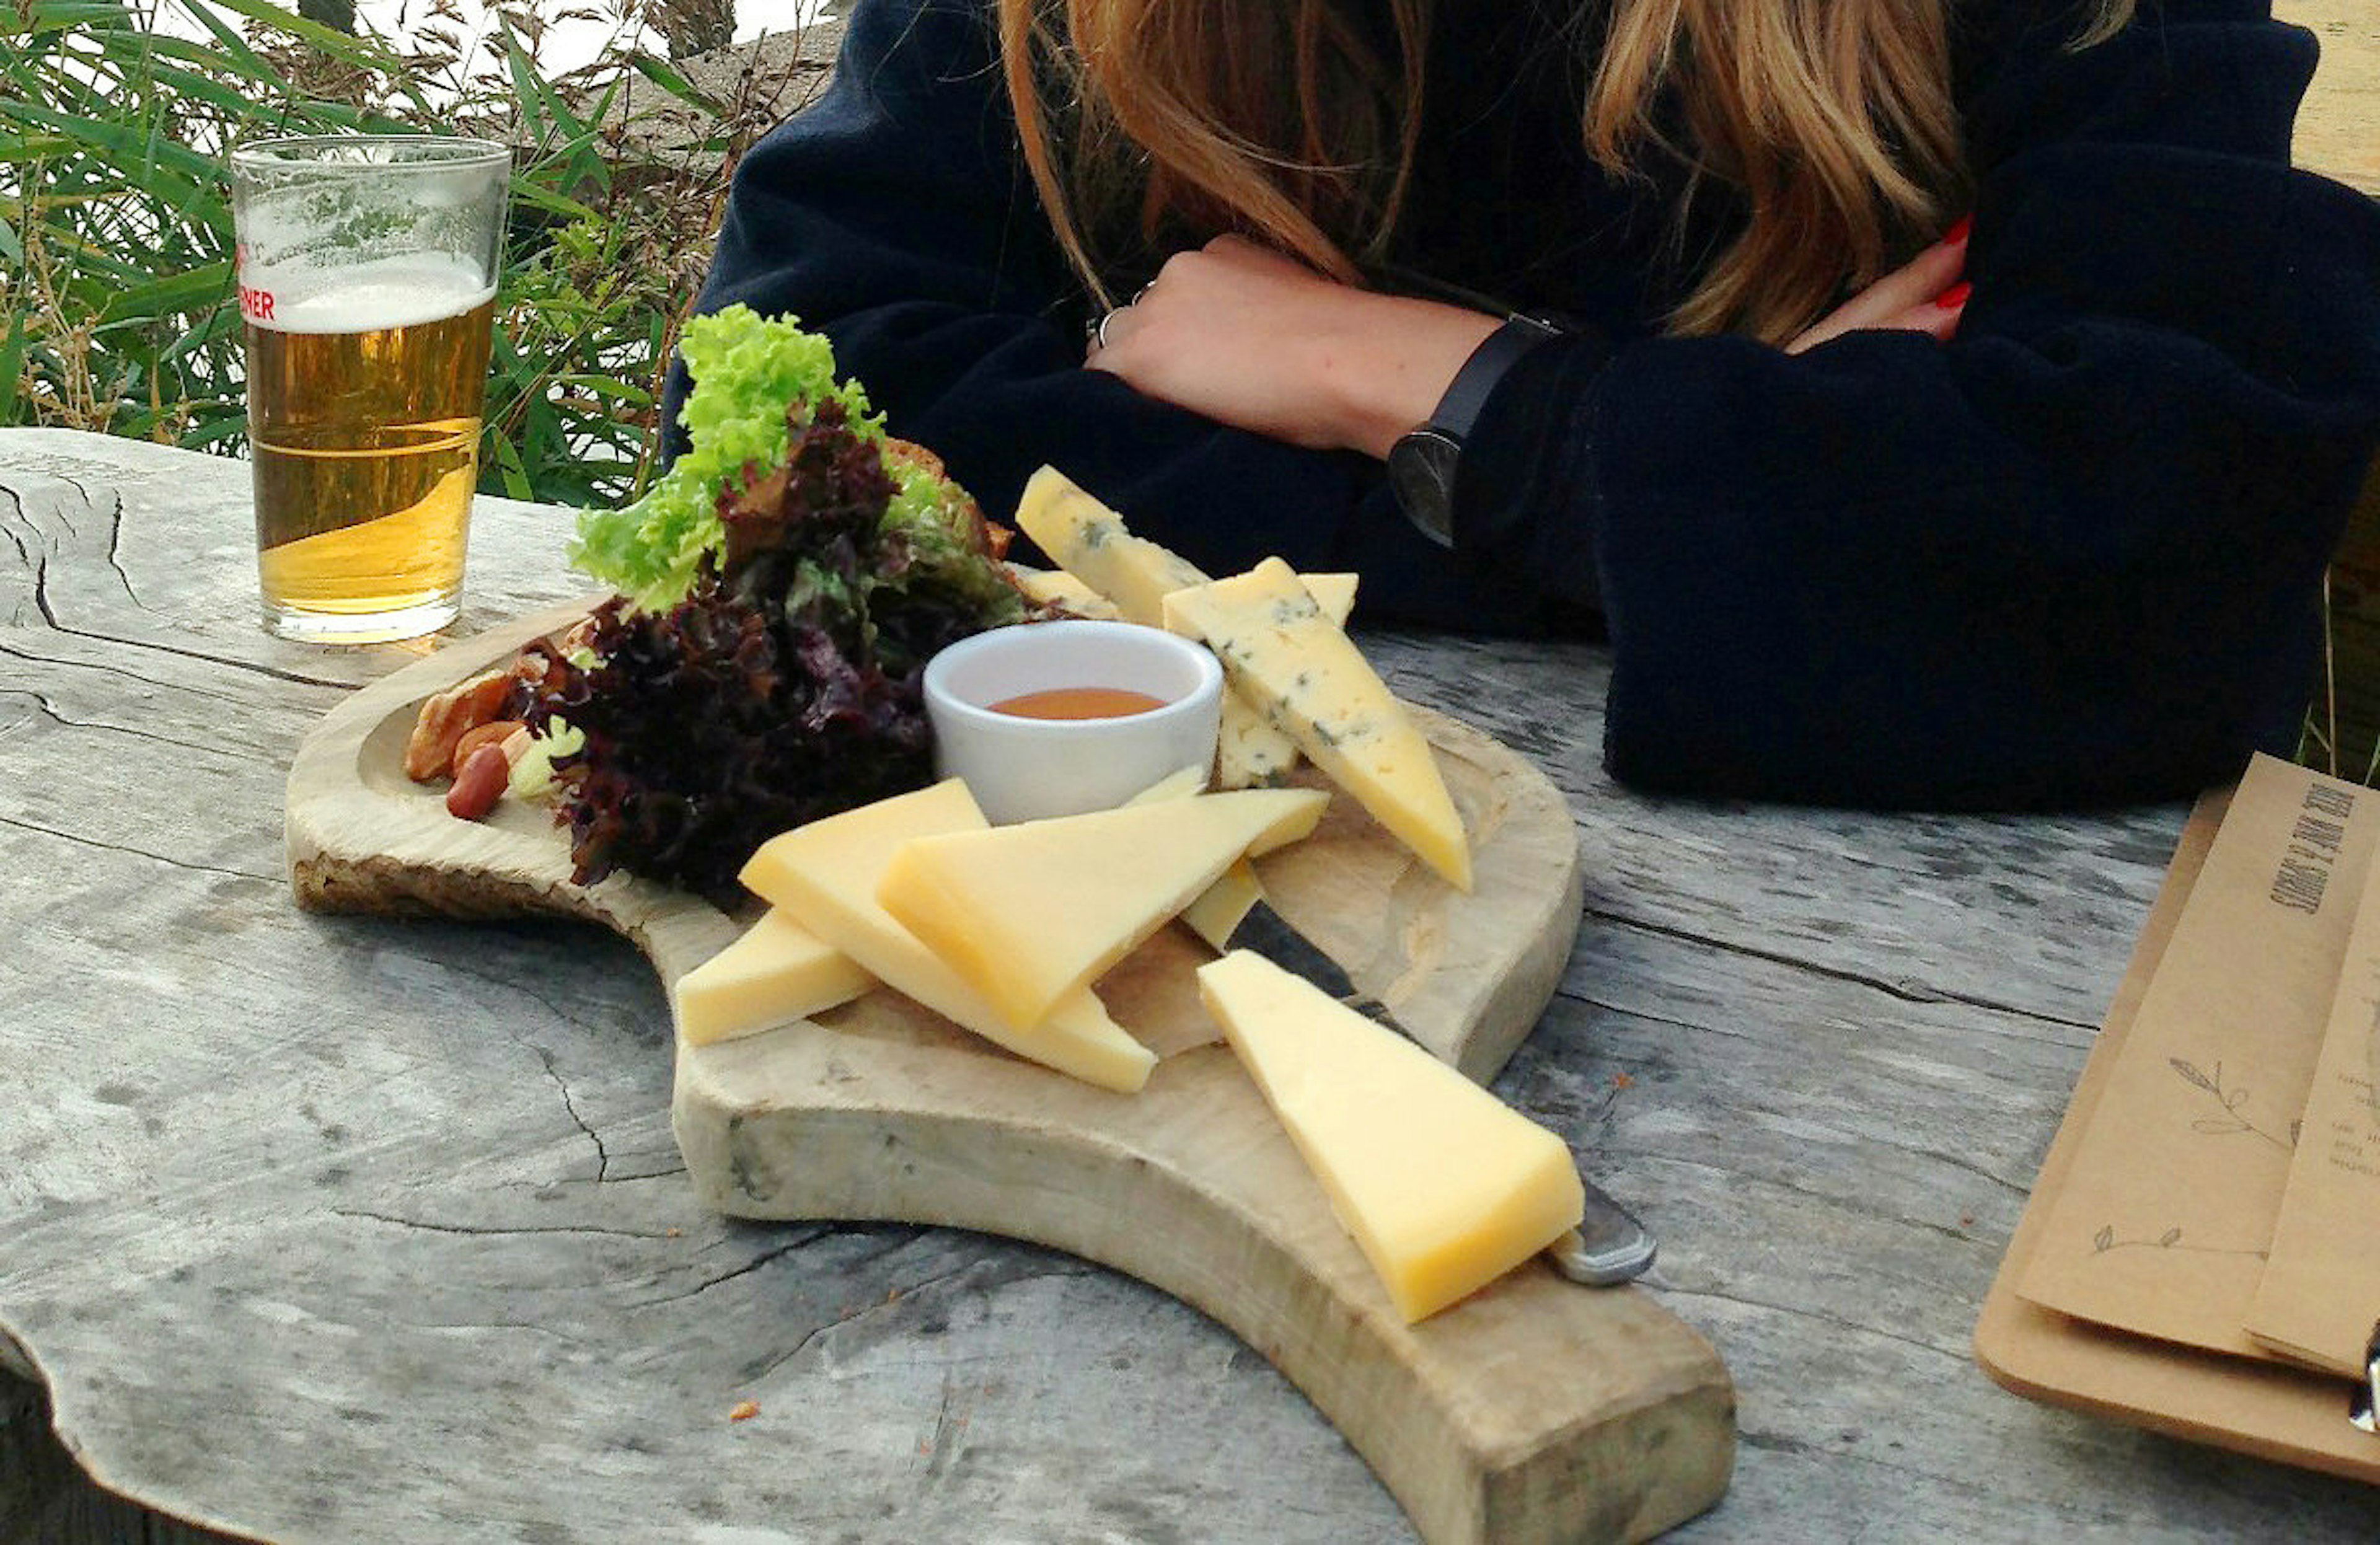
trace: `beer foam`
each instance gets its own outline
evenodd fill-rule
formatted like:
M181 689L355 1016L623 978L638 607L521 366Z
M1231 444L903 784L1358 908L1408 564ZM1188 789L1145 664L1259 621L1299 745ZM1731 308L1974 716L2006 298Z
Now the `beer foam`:
M290 263L259 268L242 276L247 286L272 295L271 315L246 312L253 326L299 334L350 334L417 325L463 315L493 298L494 286L481 280L476 265L431 255L417 254L334 268Z

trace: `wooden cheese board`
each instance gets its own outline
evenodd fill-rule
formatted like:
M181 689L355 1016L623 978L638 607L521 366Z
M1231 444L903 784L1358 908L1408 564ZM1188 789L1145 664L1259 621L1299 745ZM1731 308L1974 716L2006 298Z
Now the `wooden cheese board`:
M1711 1346L1638 1290L1582 1288L1535 1260L1452 1308L1407 1327L1198 1002L1190 972L1212 954L1181 930L1165 931L1099 984L1112 1015L1161 1058L1140 1095L1112 1095L1016 1059L884 989L810 1020L675 1053L673 1124L700 1201L740 1218L897 1220L991 1232L1057 1247L1136 1277L1213 1316L1283 1370L1362 1454L1432 1545L1644 1539L1700 1512L1725 1491L1734 1452L1733 1388ZM1314 835L1259 866L1269 899L1434 1052L1480 1080L1493 1076L1543 1013L1569 955L1582 898L1575 828L1560 792L1521 756L1454 721L1418 710L1474 839L1477 883L1465 896L1427 872L1342 797ZM565 836L544 811L506 802L483 824L450 818L439 789L408 782L400 757L420 701L582 615L584 605L530 617L439 651L353 695L305 736L287 781L287 858L297 900L312 910L476 918L555 913L598 922L633 941L668 985L736 937L745 923L683 892L622 876L573 885Z

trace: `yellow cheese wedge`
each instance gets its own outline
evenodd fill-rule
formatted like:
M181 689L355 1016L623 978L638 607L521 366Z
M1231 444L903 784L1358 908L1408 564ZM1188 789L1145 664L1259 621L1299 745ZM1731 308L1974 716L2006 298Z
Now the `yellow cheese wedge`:
M854 999L873 986L875 979L849 956L823 941L783 910L771 909L733 943L679 979L674 992L677 1033L689 1045L708 1044L819 1013Z
M1236 950L1197 971L1203 1003L1218 1021L1408 1324L1465 1297L1551 1244L1583 1218L1585 1194L1566 1144L1417 1046L1255 954Z
M1184 924L1220 953L1228 947L1227 941L1264 893L1252 863L1243 857L1183 909L1180 916ZM1205 790L1206 770L1193 766L1177 771L1125 802L1135 804L1194 796Z
M1113 603L1125 620L1157 627L1164 595L1174 590L1206 583L1208 576L1163 546L1129 533L1120 515L1051 467L1044 466L1032 475L1020 497L1015 523L1051 561Z
M1260 710L1234 689L1226 700L1231 711L1220 716L1214 786L1223 789L1277 785L1286 781L1300 760L1298 745L1287 733L1274 726ZM1358 577L1352 573L1301 574L1299 578L1326 616L1342 627L1351 614Z
M1292 736L1275 726L1234 688L1226 693L1219 721L1214 785L1219 790L1277 786L1285 783L1300 762L1299 749Z
M1161 626L1163 598L1173 590L1209 583L1211 576L1160 544L1129 532L1121 516L1052 467L1043 466L1029 480L1016 508L1016 524L1065 574L1113 605L1123 619L1148 626ZM1351 613L1359 580L1354 573L1317 573L1299 577L1326 614L1343 626ZM1059 576L1018 568L1019 580L1035 598L1068 601L1079 594Z
M1300 760L1299 747L1288 733L1275 726L1260 709L1234 688L1226 699L1227 711L1220 716L1214 783L1219 789L1280 785L1294 772ZM1351 573L1327 573L1298 576L1326 616L1343 627L1351 612L1358 577Z
M1055 605L1075 616L1093 620L1123 620L1120 609L1075 576L1062 571L1046 571L1011 566L1011 573L1022 591L1035 602Z
M1321 573L1300 573L1299 578L1324 614L1343 628L1350 617L1359 578L1355 573L1325 572Z
M914 837L986 828L984 818L962 782L953 778L924 790L890 798L796 828L763 844L740 873L745 885L854 958L881 980L953 1022L1018 1054L1106 1089L1131 1094L1144 1086L1155 1057L1114 1023L1087 989L1064 996L1037 1023L1015 1026L880 906L874 894L894 851Z
M1168 626L1208 642L1241 696L1261 706L1274 725L1291 735L1309 758L1429 867L1463 892L1472 889L1472 863L1467 836L1427 740L1342 628L1326 616L1289 566L1273 557L1245 574L1172 594L1165 601Z
M1204 791L1207 776L1207 768L1194 764L1185 766L1167 775L1124 802L1128 805L1137 805L1175 798L1193 797Z
M1186 906L1181 912L1181 920L1218 953L1228 949L1231 936L1247 914L1265 894L1252 863L1244 858L1236 862Z
M1051 467L1044 466L1030 478L1016 508L1017 526L1063 571L1111 603L1122 619L1152 627L1164 626L1163 598L1176 589L1206 585L1210 577L1169 549L1129 532L1121 516ZM1234 692L1222 704L1214 785L1221 790L1278 785L1295 768L1298 748L1291 737ZM1352 607L1357 581L1354 573L1307 576L1304 579L1328 614L1343 624Z
M1251 790L1169 800L997 827L914 838L895 852L876 894L886 911L986 998L1010 1026L1033 1025L1067 996L1080 991L1184 908L1241 857L1269 850L1312 831L1329 799L1318 789Z

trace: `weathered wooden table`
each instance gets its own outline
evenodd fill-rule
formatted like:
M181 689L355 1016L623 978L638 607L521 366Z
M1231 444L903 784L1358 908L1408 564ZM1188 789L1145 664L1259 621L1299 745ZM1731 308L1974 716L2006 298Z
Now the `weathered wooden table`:
M281 1540L1409 1541L1397 1507L1299 1394L1223 1331L1150 1289L1069 1258L994 1238L905 1227L730 1224L695 1206L668 1131L667 1013L645 965L622 943L573 925L463 926L306 916L293 906L282 869L282 779L297 737L345 693L430 645L333 652L275 642L257 628L245 465L62 432L3 431L0 445L0 1539L192 1536L71 1476L42 1418L98 1484L181 1521ZM1997 1390L1969 1359L1972 1322L2180 827L2178 808L2074 820L1899 817L1646 801L1610 784L1598 762L1606 655L1599 649L1373 634L1368 643L1402 693L1487 727L1538 761L1568 795L1585 849L1587 906L1561 993L1498 1087L1565 1137L1664 1241L1648 1292L1718 1345L1740 1386L1742 1451L1730 1496L1679 1536L1698 1540L2371 1539L2380 1499L2369 1490L2041 1409ZM463 633L577 593L561 511L481 501Z

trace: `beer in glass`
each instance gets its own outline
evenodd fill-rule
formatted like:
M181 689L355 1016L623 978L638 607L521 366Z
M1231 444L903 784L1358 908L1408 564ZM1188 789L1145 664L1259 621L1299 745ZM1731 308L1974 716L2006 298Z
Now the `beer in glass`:
M459 609L510 164L508 150L494 142L427 136L352 136L265 141L233 152L240 302L247 333L249 417L264 623L278 635L312 641L360 643L411 637L445 626Z

